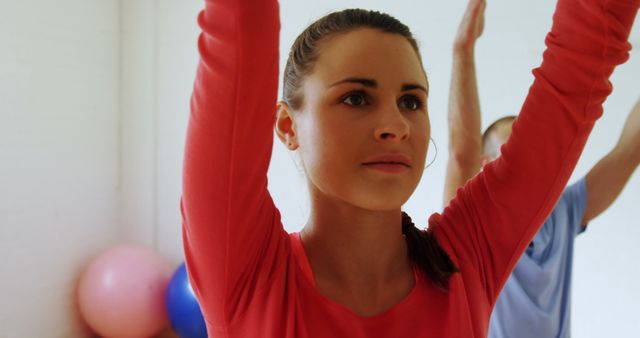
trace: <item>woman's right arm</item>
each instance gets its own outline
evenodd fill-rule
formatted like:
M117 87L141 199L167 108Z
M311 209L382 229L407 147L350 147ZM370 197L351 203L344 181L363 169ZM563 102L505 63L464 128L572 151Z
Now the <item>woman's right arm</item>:
M217 327L227 326L244 311L252 299L266 288L271 277L280 271L288 242L277 211L267 190L267 171L271 155L278 83L279 47L279 14L277 0L207 0L198 20L202 31L198 43L200 58L191 103L183 172L183 194L181 204L183 219L183 237L188 273L208 324Z

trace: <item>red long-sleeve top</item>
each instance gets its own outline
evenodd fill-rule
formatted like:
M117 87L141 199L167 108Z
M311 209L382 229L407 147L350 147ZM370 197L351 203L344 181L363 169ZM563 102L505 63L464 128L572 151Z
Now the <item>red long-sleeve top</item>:
M640 0L559 0L542 65L534 71L535 79L501 156L461 189L448 208L429 219L429 228L460 270L451 277L447 293L436 289L425 276L418 274L415 288L403 301L384 313L371 317L362 317L319 293L298 235L286 233L267 189L267 171L271 155L278 83L279 15L276 0L208 0L199 18L202 33L199 39L200 62L194 87L185 156L182 206L184 244L190 280L199 300L211 337L245 338L262 337L276 338L345 337L353 338L412 337L485 337L493 304L516 262L554 205L571 174L595 121L602 113L602 104L612 89L608 79L615 66L627 60L630 47L627 40Z

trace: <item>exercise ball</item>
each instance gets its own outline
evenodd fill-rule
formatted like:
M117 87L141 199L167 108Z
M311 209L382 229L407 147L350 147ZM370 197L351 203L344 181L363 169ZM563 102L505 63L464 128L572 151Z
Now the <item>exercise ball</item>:
M167 288L166 297L167 310L172 329L182 338L207 338L207 331L206 326L199 304L189 281L185 264L183 262L176 270L171 279Z
M122 245L110 249L100 255L91 262L81 275L77 291L79 309L82 316L91 329L103 337L124 338L147 338L157 333L167 325L167 318L164 295L171 275L171 269L161 256L150 249L144 247L128 245Z

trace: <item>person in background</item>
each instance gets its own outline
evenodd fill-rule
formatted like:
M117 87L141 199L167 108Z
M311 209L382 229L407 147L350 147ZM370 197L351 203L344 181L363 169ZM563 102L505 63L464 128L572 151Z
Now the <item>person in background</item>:
M555 207L521 257L499 296L491 317L489 334L490 338L570 338L571 280L573 262L574 238L585 231L588 223L608 208L616 199L640 162L640 99L629 114L616 146L589 171L587 175L565 189ZM444 200L447 204L454 196L456 190L481 171L483 167L500 156L502 146L509 139L516 116L505 116L492 123L482 135L480 130L481 116L474 58L475 43L482 33L484 24L484 6L470 7L460 25L453 49L453 65L449 104L449 154L444 195Z

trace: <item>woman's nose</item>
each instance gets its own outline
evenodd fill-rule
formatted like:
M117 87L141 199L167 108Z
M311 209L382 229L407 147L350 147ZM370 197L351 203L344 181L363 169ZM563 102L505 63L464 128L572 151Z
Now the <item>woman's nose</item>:
M377 141L401 141L405 140L409 137L410 127L407 120L396 106L393 110L384 112L379 123L375 131L375 137Z

